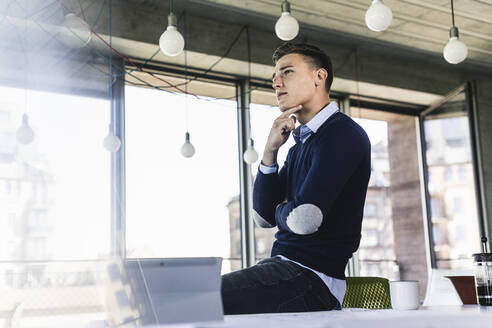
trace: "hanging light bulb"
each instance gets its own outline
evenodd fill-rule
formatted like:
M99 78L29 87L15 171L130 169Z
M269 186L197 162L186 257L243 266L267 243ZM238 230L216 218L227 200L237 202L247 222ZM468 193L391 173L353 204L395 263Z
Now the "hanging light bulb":
M62 29L58 35L60 41L66 45L71 48L81 48L85 46L90 42L92 34L90 26L84 20L73 13L67 13L62 24Z
M23 114L21 126L17 129L16 134L17 139L19 143L24 144L29 144L33 142L34 138L34 132L30 126L29 125L28 120L28 116L27 114Z
M443 50L443 55L446 61L451 64L457 64L465 60L468 54L468 49L465 43L459 40L459 33L458 29L455 25L454 20L454 9L453 0L451 0L452 18L452 26L450 30L450 38Z
M243 155L243 158L246 163L249 164L255 163L258 159L258 154L254 147L254 143L253 139L250 139L250 142L247 149L246 150Z
M296 19L291 15L290 10L290 3L285 0L281 5L282 14L275 24L275 30L277 37L284 41L289 41L295 38L299 31L299 25Z
M109 125L109 129L108 134L104 139L103 144L106 150L110 152L117 152L121 146L121 142L119 138L113 134L111 127L111 125Z
M195 152L195 147L191 144L190 140L190 136L189 132L186 132L185 137L185 142L181 148L181 153L185 158L189 158L193 156Z
M458 29L459 28L453 27L450 30L450 38L443 50L443 56L447 62L453 64L457 64L465 60L468 54L468 49L465 43L459 40Z
M160 47L164 54L168 56L176 56L182 53L184 46L184 39L180 32L177 29L177 20L175 15L171 12L168 18L168 26L161 36L159 42Z
M382 0L373 0L372 4L366 12L365 17L366 24L368 28L374 31L379 32L386 30L391 24L392 20L392 12L391 8L384 4Z

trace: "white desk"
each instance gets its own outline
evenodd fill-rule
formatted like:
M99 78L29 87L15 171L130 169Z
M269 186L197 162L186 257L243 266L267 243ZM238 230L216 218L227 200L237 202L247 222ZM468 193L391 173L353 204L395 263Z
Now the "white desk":
M218 328L271 328L275 327L288 328L374 328L391 327L397 328L476 328L492 328L492 307L468 306L422 307L417 310L408 311L386 310L346 309L342 311L336 311L301 313L269 314L243 315L233 315L225 316L224 322L219 322L188 325L177 325L173 327Z

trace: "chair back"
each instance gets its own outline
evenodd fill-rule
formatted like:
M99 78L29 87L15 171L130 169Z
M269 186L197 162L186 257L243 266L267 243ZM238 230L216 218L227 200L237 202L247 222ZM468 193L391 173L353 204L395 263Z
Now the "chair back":
M389 284L388 279L377 277L346 277L347 290L342 305L343 308L356 308L379 309L386 309L391 308L391 302Z

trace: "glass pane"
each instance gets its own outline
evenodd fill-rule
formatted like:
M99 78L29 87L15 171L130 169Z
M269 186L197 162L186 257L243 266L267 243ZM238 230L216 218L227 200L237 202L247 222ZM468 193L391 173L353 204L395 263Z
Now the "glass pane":
M0 229L0 239L4 247L0 247L0 256L2 260L53 260L95 259L108 254L109 246L109 163L110 155L103 147L102 142L107 132L109 120L109 102L105 100L35 91L26 91L22 89L0 87L0 167L0 193L2 200L0 213L4 221L4 228ZM29 125L33 128L35 137L32 143L25 145L20 144L16 137L16 131L20 127L25 107L29 116Z
M471 254L480 251L476 195L472 162L469 129L469 121L465 101L465 93L462 92L445 103L425 117L424 124L428 182L434 250L438 268L471 268Z
M0 289L2 293L0 304L0 324L7 326L55 326L57 321L67 323L71 319L80 323L104 318L104 301L100 296L100 290L96 283L95 267L99 260L107 256L110 242L110 155L103 147L103 140L108 131L109 115L109 104L108 100L12 88L0 87ZM31 144L21 145L15 136L25 110L29 116L29 124L34 131L35 138Z
M369 183L364 210L364 214L362 224L361 240L358 253L360 264L360 276L375 276L384 277L393 280L399 279L399 267L395 259L395 252L393 222L391 206L390 179L390 163L388 149L388 122L384 121L384 115L380 113L378 115L380 119L373 119L352 117L358 124L362 126L368 135L371 142L371 177ZM361 115L361 109L356 109L357 116Z
M177 257L220 256L226 259L230 258L229 212L228 205L239 193L236 102L229 100L214 100L204 97L197 98L140 87L126 86L126 174L127 214L126 219L127 257ZM179 151L185 140L186 122L186 106L188 106L189 129L196 152L192 158L184 158ZM230 272L230 261L224 261L223 272ZM231 91L234 95L234 87L226 87ZM209 88L214 86L208 83Z

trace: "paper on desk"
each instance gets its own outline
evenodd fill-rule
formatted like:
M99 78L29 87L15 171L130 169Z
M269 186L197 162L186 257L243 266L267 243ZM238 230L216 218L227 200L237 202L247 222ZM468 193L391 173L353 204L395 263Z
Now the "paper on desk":
M439 308L427 310L423 309L410 311L382 310L356 310L298 313L274 314L242 315L226 316L223 323L195 324L193 328L271 328L275 327L290 328L382 328L386 327L393 328L466 328L470 327L477 328L492 328L492 311L486 311L477 307L467 310L459 307Z

